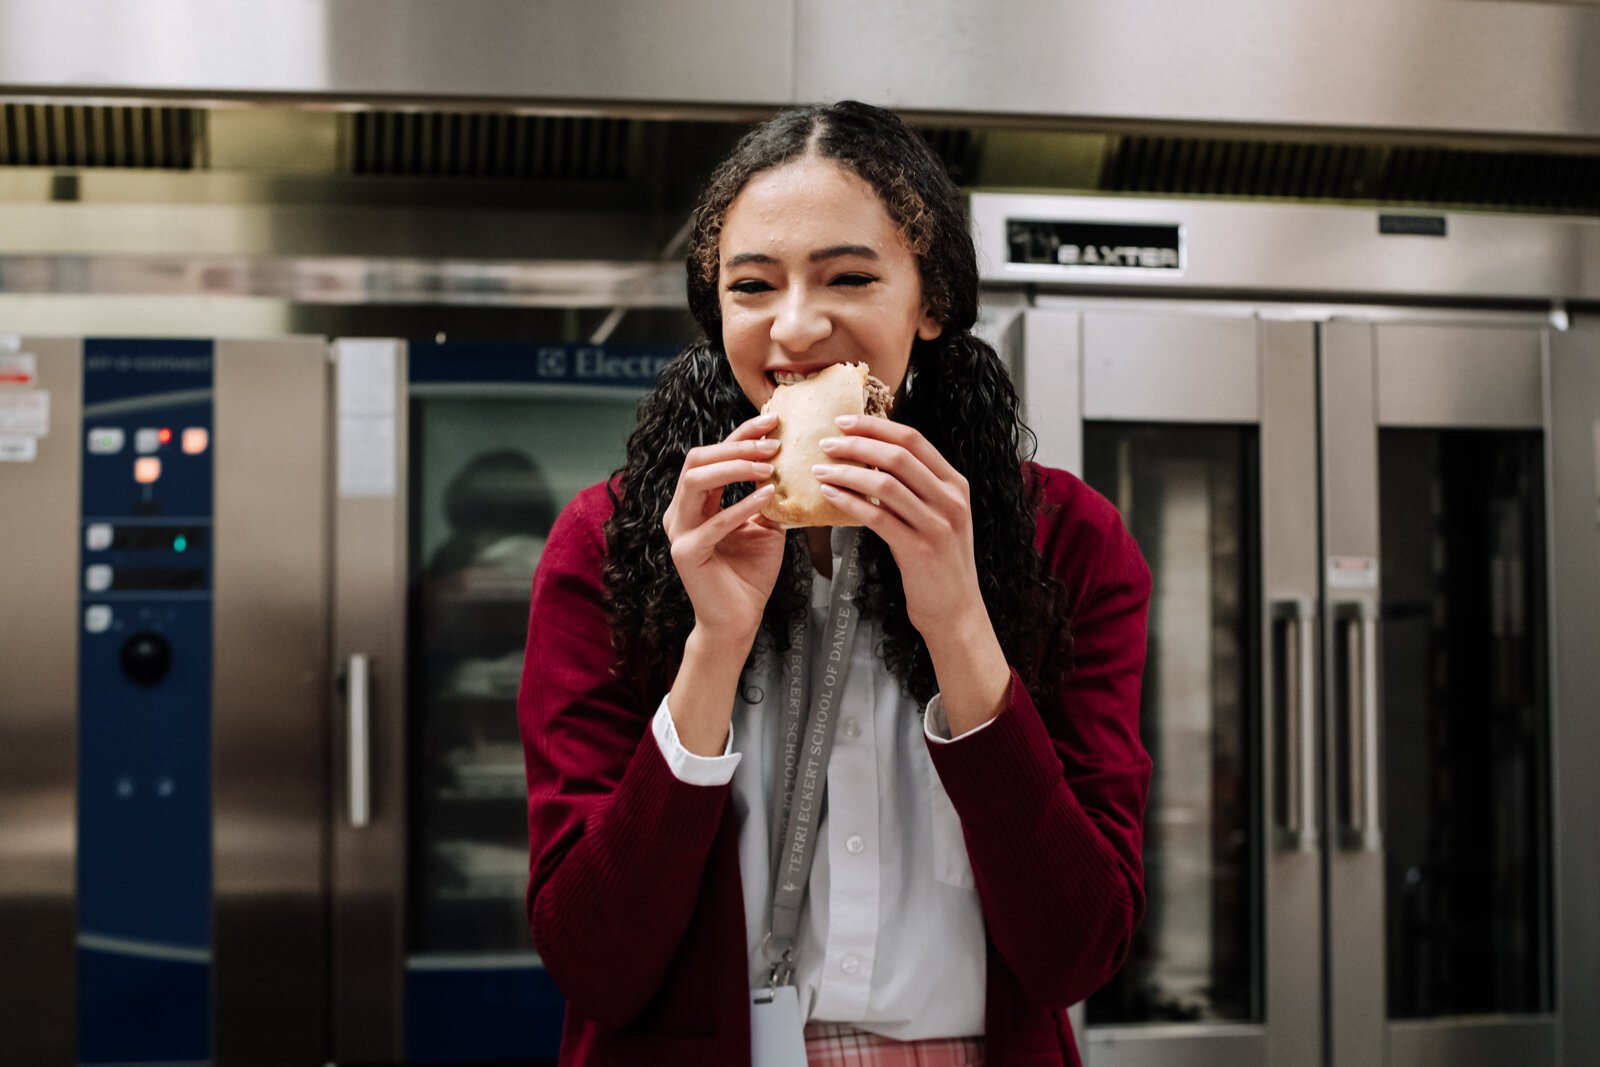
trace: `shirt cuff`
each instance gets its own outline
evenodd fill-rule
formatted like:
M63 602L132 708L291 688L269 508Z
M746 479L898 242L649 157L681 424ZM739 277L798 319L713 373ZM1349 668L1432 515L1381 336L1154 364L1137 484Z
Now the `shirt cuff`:
M936 694L927 705L924 716L925 735L930 742L937 744L949 744L971 736L990 726L999 716L994 717L964 733L960 739L952 739L949 723L942 702L942 694Z
M742 755L732 751L732 727L730 723L727 743L722 756L706 757L692 753L683 746L668 707L667 698L663 697L661 704L653 720L652 729L658 746L673 775L686 784L705 786L720 786L731 782Z

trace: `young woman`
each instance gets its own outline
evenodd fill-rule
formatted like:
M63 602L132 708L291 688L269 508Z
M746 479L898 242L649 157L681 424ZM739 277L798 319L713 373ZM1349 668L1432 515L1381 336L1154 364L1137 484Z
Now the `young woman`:
M531 860L528 912L533 941L568 1003L561 1064L742 1066L787 1040L812 1063L1050 1065L1078 1063L1065 1012L1116 972L1143 911L1142 818L1151 765L1137 735L1150 573L1111 505L1070 474L1027 463L1017 397L993 349L971 335L978 294L975 254L959 194L928 147L890 112L849 102L783 112L745 137L713 176L697 211L687 264L690 307L705 334L668 368L641 410L621 471L575 498L553 528L535 580L519 712L528 771ZM839 362L863 362L896 396L891 418L845 419L816 472L830 501L860 525L785 532L761 517L777 447L758 412L779 383Z

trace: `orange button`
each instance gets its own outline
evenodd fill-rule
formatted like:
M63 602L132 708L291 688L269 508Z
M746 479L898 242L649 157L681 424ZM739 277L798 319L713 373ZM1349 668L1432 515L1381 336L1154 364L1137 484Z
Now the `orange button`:
M161 462L159 458L152 456L147 456L136 459L134 471L135 480L140 484L151 484L158 480L161 474Z
M203 453L208 446L209 438L208 429L201 427L190 427L184 429L182 433L182 449L185 454L194 455Z

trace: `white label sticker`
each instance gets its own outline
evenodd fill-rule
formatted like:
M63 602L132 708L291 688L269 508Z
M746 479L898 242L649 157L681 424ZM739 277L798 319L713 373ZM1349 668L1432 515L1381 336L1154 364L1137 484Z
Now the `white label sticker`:
M338 408L341 416L367 415L372 416L393 416L396 405L396 366L398 359L398 343L392 341L340 341L336 347L337 361Z
M0 436L0 462L33 462L37 456L37 438L32 436Z
M22 392L0 392L0 435L31 435L36 437L48 435L50 393L41 389Z
M341 497L390 497L396 493L395 419L391 416L341 415L339 420L338 443L339 493Z
M13 387L34 387L37 382L37 357L31 353L16 353L12 354L0 353L0 388Z
M1345 589L1376 589L1378 585L1378 561L1372 557L1329 557L1327 564L1327 583L1330 588Z

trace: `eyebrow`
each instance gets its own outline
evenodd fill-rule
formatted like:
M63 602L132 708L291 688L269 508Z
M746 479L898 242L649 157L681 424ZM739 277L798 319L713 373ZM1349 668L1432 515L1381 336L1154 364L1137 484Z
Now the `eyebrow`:
M813 263L850 256L873 260L879 260L879 254L870 246L845 244L832 246L812 252L807 259ZM724 269L731 269L745 264L774 265L777 261L772 257L758 252L743 252L732 257L724 263Z
M812 252L808 258L810 262L816 263L831 259L851 256L875 260L879 258L878 253L870 247L862 245L838 245Z

